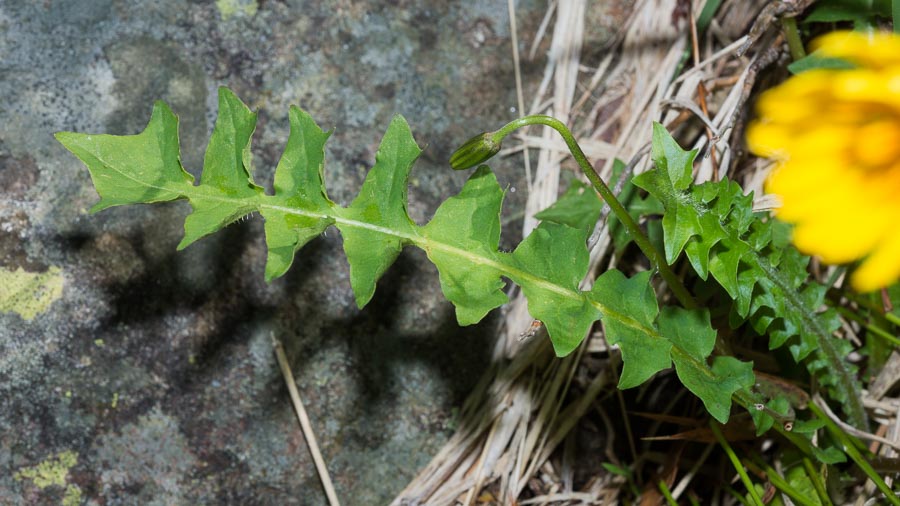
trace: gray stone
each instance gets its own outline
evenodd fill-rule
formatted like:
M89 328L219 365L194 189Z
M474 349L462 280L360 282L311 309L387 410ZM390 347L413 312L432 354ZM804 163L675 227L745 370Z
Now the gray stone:
M420 251L407 251L381 281L372 304L360 311L354 304L339 236L334 230L303 249L289 274L269 285L263 282L265 247L259 217L234 225L177 253L185 203L115 208L92 216L85 212L97 199L85 168L51 138L57 130L133 135L145 126L154 100L165 100L180 117L183 162L197 176L216 111L216 86L227 85L260 113L254 148L255 179L268 188L287 135L288 104L305 107L325 128L337 128L328 147L327 182L333 200L346 204L355 196L392 114L405 114L425 152L412 173L409 208L414 219L424 223L442 199L456 192L467 175L449 170L446 161L456 145L513 117L515 98L505 2L220 0L191 2L114 0L24 2L3 0L0 8L0 269L40 272L59 267L65 284L61 296L30 322L13 312L0 314L0 470L0 504L179 504L324 504L324 498L271 350L272 335L284 342L340 497L348 504L385 504L447 440L453 411L486 368L492 323L459 330L451 307L440 294L437 273ZM546 9L542 2L521 1L518 7L523 32L533 31ZM523 170L510 160L493 163L502 183L523 188ZM515 215L525 192L510 194L504 216ZM503 237L507 249L516 242L516 231Z

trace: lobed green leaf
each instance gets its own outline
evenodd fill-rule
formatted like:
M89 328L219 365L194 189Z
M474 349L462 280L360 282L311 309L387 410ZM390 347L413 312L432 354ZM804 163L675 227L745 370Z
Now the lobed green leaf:
M55 136L58 141L90 167L91 178L101 200L91 208L91 213L119 205L169 201L181 198L193 183L193 177L183 169L179 156L177 118L164 102L155 102L149 124L141 134L130 136L120 136L59 132Z
M475 256L469 257L434 247L426 247L425 252L438 269L443 294L454 304L458 321L462 326L478 322L489 312L507 302L508 298L503 291L502 273L493 265L478 260L485 259L499 263L498 250L501 229L500 212L504 194L492 172L483 165L471 177L461 192L440 205L431 221L422 229L422 235L434 245L440 241L460 251L470 252Z
M87 165L102 201L95 208L187 198L193 211L186 219L180 249L254 211L264 217L267 248L266 279L271 280L287 272L300 248L331 225L340 230L351 271L351 284L359 307L372 299L378 281L406 245L422 248L439 271L442 290L456 309L457 320L464 325L478 322L490 311L506 302L504 277L519 285L528 300L529 313L547 327L555 352L562 357L578 347L593 324L602 318L608 341L620 347L625 363L619 387L635 387L661 370L674 366L679 377L719 421L727 421L734 392L754 381L750 365L722 356L708 363L715 337L708 314L666 307L660 314L648 271L630 278L615 270L604 273L588 292L578 288L587 273L589 257L586 244L601 208L594 192L576 184L556 205L540 214L543 222L510 253L499 252L500 212L504 193L490 169L482 166L472 174L459 194L446 200L424 227L413 222L407 213L407 187L410 170L421 152L404 118L394 117L378 148L374 167L369 171L359 194L346 209L329 200L324 185L324 147L331 133L321 129L308 114L293 106L289 111L290 136L275 172L274 195L268 195L253 181L250 145L257 117L230 90L219 90L219 115L206 153L200 185L195 185L179 161L177 119L165 105L157 102L149 126L140 135L123 137L69 133L58 134L57 138ZM707 219L701 209L681 206L682 215L673 212L667 238L676 246L667 253L674 257L687 247L714 276L737 263L723 254L708 254L729 237L692 244ZM680 191L690 186L692 153L685 154L657 128L654 132L654 156L665 170L664 182L647 183ZM661 198L645 199L646 209L659 210L671 196L682 198L673 191ZM706 202L714 206L717 195L710 195Z
M378 148L375 165L369 172L356 199L346 209L329 200L324 185L324 146L331 133L321 129L308 114L293 106L290 111L290 136L274 176L275 195L266 195L252 177L250 144L257 117L229 89L219 89L219 113L205 158L199 186L180 165L176 118L164 104L157 102L149 126L137 136L119 136L61 133L56 137L87 165L101 199L97 210L117 205L187 199L193 211L187 218L181 248L255 211L264 217L268 255L265 275L268 281L286 273L301 247L333 224L341 231L351 271L351 284L358 304L363 307L373 296L377 281L392 264L403 247L411 244L424 250L439 269L442 289L455 307L460 324L472 324L506 301L504 277L519 284L528 297L531 314L545 323L557 353L564 356L580 344L590 327L603 313L605 306L577 288L587 271L588 259L585 243L591 218L580 216L578 226L545 221L511 253L499 253L501 188L488 168L480 168L469 179L460 193L444 202L427 225L418 227L407 214L407 186L410 169L421 152L402 116L394 117Z
M661 125L654 128L654 143L662 143L653 152L656 168L634 177L634 184L644 189L661 202L666 211L662 221L666 245L667 261L674 262L683 250L699 277L705 280L710 273L734 301L729 323L736 327L747 320L759 334L769 334L771 350L786 345L796 361L804 360L808 369L826 387L832 397L842 403L853 424L863 428L866 423L865 412L861 404L855 367L843 360L850 348L848 343L831 335L840 325L836 312L820 310L824 302L825 288L810 280L806 267L809 259L787 245L789 233L777 222L752 213L752 195L745 195L738 184L730 181L712 182L686 187L682 180L689 172L681 162L693 159L694 153L682 150Z
M267 282L282 275L289 269L297 250L323 232L335 220L329 216L335 205L327 196L324 184L324 145L332 133L322 130L307 113L292 105L289 111L290 133L285 149L275 171L274 184L275 196L271 199L272 205L261 208L260 212L265 220L265 230L268 253L265 273ZM293 208L321 214L317 216L310 215L304 216L291 212Z
M417 235L416 226L407 214L407 181L413 164L421 152L414 140L408 125L402 116L394 116L376 154L376 163L369 172L357 197L350 206L338 213L351 223L341 221L336 223L344 238L344 250L350 264L350 281L359 307L365 306L374 294L376 282L393 263L404 246ZM356 222L370 225L365 227L356 226Z

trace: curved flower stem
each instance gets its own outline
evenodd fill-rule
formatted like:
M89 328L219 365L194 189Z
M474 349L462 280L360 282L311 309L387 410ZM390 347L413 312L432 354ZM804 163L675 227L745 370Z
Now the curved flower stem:
M791 54L792 60L796 61L806 56L806 54L799 32L795 18L782 18L782 25L789 48Z
M631 216L596 172L577 142L574 136L565 124L555 118L544 115L530 115L510 122L498 130L490 134L490 140L499 146L504 137L521 127L538 124L550 127L557 131L562 137L574 158L595 189L632 236L638 246L656 268L669 286L675 296L685 308L692 309L698 306L691 295L666 262L664 257L652 244Z
M892 8L892 15L893 29L894 33L900 33L900 0L892 0L891 4Z

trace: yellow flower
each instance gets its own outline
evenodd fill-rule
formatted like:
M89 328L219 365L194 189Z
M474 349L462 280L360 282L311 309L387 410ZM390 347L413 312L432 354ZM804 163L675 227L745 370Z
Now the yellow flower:
M749 126L747 138L750 149L758 155L776 159L778 164L766 183L766 191L780 196L783 205L775 214L780 219L795 224L793 240L798 249L833 264L862 260L861 265L851 275L851 283L858 291L869 291L884 287L900 277L900 236L896 225L900 219L900 36L884 33L835 32L814 41L821 56L845 59L856 66L847 70L811 70L793 77L762 95L757 104L759 119Z

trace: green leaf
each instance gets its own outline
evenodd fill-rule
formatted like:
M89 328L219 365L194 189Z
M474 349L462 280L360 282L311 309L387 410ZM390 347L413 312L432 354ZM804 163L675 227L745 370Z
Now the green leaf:
M413 164L421 152L414 140L406 120L398 115L393 118L376 154L375 166L370 170L357 197L342 214L345 218L368 226L350 225L338 220L337 225L344 238L344 247L351 269L350 279L359 307L364 307L374 294L376 282L396 259L404 245L418 235L415 225L407 214L407 180Z
M666 263L673 264L689 241L700 227L700 216L696 209L684 207L685 208L677 208L664 214L662 221L665 245Z
M90 175L101 200L91 208L92 213L114 206L139 203L163 202L181 198L192 187L193 177L183 169L179 157L178 134L178 119L163 102L156 102L148 125L141 134L130 136L117 136L60 132L55 135L56 139L90 168Z
M608 318L603 319L607 342L620 347L623 358L623 369L619 382L619 388L624 389L638 386L658 372L671 366L671 354L672 343L655 333L647 333L644 329L655 327L655 322L658 312L656 297L649 283L651 273L646 271L628 279L620 271L610 270L601 275L595 282L591 293L594 299L606 301L609 310L632 317L638 325L630 325L620 318L616 319Z
M661 215L665 212L662 205L653 195L639 196L637 187L633 184L633 178L628 177L622 186L621 191L617 197L634 220L638 223L641 216L650 215ZM615 214L610 214L608 218L608 230L612 239L616 255L620 256L626 247L633 242L633 238L626 228L621 224ZM621 160L616 159L613 164L611 181L615 181L617 186L626 166ZM599 195L597 198L599 203Z
M771 348L786 346L797 361L805 360L806 367L828 390L831 397L841 402L854 425L864 428L866 417L860 399L855 367L844 359L851 348L847 342L831 335L841 325L834 311L821 311L825 293L824 287L809 280L806 268L809 259L788 245L788 236L783 226L774 221L752 213L752 196L744 195L739 185L729 181L713 182L685 187L683 178L690 174L688 160L693 160L694 152L683 151L662 127L656 127L654 134L654 158L656 167L634 178L634 183L658 199L666 210L662 222L667 260L673 263L683 250L699 276L705 280L710 273L734 301L730 322L734 327L746 321L760 334L769 334Z
M836 447L832 446L822 449L813 445L810 449L813 456L821 463L829 465L841 464L846 462L847 460L846 454Z
M812 505L821 505L821 502L814 486L810 478L803 467L798 465L789 468L785 474L785 477L791 487L808 500Z
M606 308L601 312L608 343L620 346L624 364L619 384L622 389L639 385L661 370L668 368L674 362L676 373L687 388L700 398L712 416L725 424L730 414L732 395L738 390L747 388L754 383L752 365L730 357L716 357L711 366L706 363L715 345L716 331L711 327L707 310L690 311L673 307L665 307L659 315L654 293L649 284L650 272L645 272L628 279L619 271L608 271L598 278L592 290L593 299L606 301Z
M740 390L748 388L755 382L751 363L741 361L733 357L721 356L715 358L709 373L704 369L696 366L695 362L687 360L683 355L673 353L673 360L677 374L686 387L701 399L709 413L717 420L722 423L726 423L730 415L731 395Z
M602 202L594 190L578 180L574 180L566 192L550 207L535 214L535 218L544 221L565 225L577 229L591 232L599 217L602 207Z
M703 8L697 18L696 25L697 23L697 30L700 32L704 31L709 25L722 2L722 0L707 0L704 4Z
M843 70L852 69L856 67L853 63L843 59L830 57L824 57L817 51L806 56L791 63L787 67L792 74L799 74L811 70L825 69L834 70Z
M220 88L218 96L218 116L210 142L205 153L201 184L210 185L230 195L247 196L254 196L262 189L251 181L251 165L252 155L250 149L251 138L255 129L257 114L249 110L247 106L227 88Z
M552 340L555 352L560 356L567 355L580 344L592 323L601 315L591 304L586 294L578 290L578 285L587 273L589 257L585 242L588 232L549 222L543 222L523 240L511 255L512 263L518 267L520 272L509 273L509 277L520 286L528 301L529 312L544 323ZM532 275L550 283L532 280ZM558 288L564 288L567 292L561 292Z
M651 155L657 170L644 172L633 178L634 185L646 190L662 202L665 209L663 220L664 246L667 264L674 263L690 239L700 228L701 211L690 206L677 205L677 199L681 198L681 193L692 184L692 163L697 151L686 152L681 149L661 124L654 123Z
M528 300L529 313L545 325L556 353L562 357L577 348L594 322L602 318L609 342L619 346L625 361L620 387L626 388L639 384L674 361L677 373L720 421L727 418L732 393L752 379L751 366L723 356L707 363L715 337L707 314L668 308L660 315L648 271L629 279L614 269L602 275L589 292L579 289L588 271L589 255L585 244L601 209L595 192L576 184L557 205L539 215L543 222L509 254L498 251L503 191L487 166L474 171L459 194L444 201L428 224L418 227L407 213L407 186L411 167L421 152L404 118L393 118L359 193L346 209L329 200L324 187L324 147L329 136L302 110L290 108L291 133L274 178L275 195L267 195L252 181L250 143L257 116L227 89L219 90L220 113L207 151L200 185L194 186L178 160L177 121L164 104L156 104L150 126L139 136L121 137L59 133L60 140L87 163L102 199L99 208L120 204L188 198L194 212L186 220L183 246L247 214L257 212L264 216L268 254L266 276L269 281L288 270L298 249L332 224L341 231L351 271L351 284L358 304L363 307L373 296L378 281L406 244L422 248L439 270L442 290L455 308L459 323L472 324L506 301L504 277L519 285ZM660 181L649 181L658 189L689 186L693 153L680 153L673 141L663 139L657 127L656 137L664 142L653 152L669 169ZM713 273L717 243L701 239L690 251L712 251L708 265ZM659 212L666 200L648 197L640 209ZM685 237L692 239L702 221L687 220ZM717 195L712 194L704 202L715 209ZM693 208L692 213L700 219L705 213ZM666 198L679 196L672 189Z
M697 226L706 230L710 230L710 233L696 237L691 237L685 245L685 249L688 257L691 262L694 269L702 280L706 280L709 273L709 264L710 250L726 236L720 229L717 217L710 213L699 216ZM698 223L702 219L705 223Z
M711 354L715 344L716 333L710 324L708 309L688 310L675 307L665 307L660 318L660 330L664 333L688 355L698 357L706 357Z
M688 310L672 307L667 307L662 310L659 320L660 332L668 337L673 343L672 357L678 377L687 388L701 399L710 414L721 423L726 423L730 415L731 397L736 391L753 386L754 380L751 363L740 361L732 357L715 357L711 368L705 363L705 357L710 355L715 344L716 334L710 324L708 310Z
M229 89L220 88L218 98L219 114L205 156L200 186L208 192L208 198L190 200L194 212L185 220L185 234L178 247L179 251L205 235L211 234L251 212L256 208L257 198L263 194L262 188L253 183L251 176L251 163L250 140L255 129L256 117Z
M576 348L601 313L608 322L621 321L624 326L648 325L638 331L659 338L652 322L636 323L630 316L610 310L604 303L578 288L589 267L585 242L600 209L591 190L576 190L570 196L582 202L558 216L559 224L546 219L512 254L498 252L502 191L488 167L479 168L469 179L460 194L444 202L427 225L418 227L407 214L407 190L409 172L420 151L404 118L394 117L378 149L375 166L370 170L356 199L345 209L328 199L324 185L324 147L329 136L305 112L292 107L289 116L291 132L274 176L275 195L266 195L252 179L250 144L257 116L226 88L219 91L219 114L206 156L199 186L180 165L176 117L163 103L157 103L147 129L136 137L62 133L56 136L87 165L102 201L95 208L187 198L194 212L186 220L182 247L223 227L242 216L256 211L264 217L268 255L265 277L270 281L286 272L299 248L332 224L341 231L351 271L351 284L360 307L372 299L378 279L391 265L404 245L414 245L424 250L439 269L442 289L455 307L460 324L472 324L506 301L504 277L518 283L529 298L529 312L546 324L556 352L563 356Z
M274 179L275 198L271 199L272 205L261 208L260 212L265 219L265 229L268 252L266 267L266 280L269 281L284 274L292 264L296 251L303 247L308 241L322 233L335 220L327 215L332 211L334 204L326 195L324 183L324 172L325 144L331 133L323 131L308 114L292 105L289 112L290 133L286 147L276 168ZM292 213L290 209L300 209L321 213L322 217L302 216Z
M459 325L467 325L478 322L491 310L505 303L508 299L503 289L500 270L483 260L499 261L497 254L500 236L500 210L504 194L494 175L485 165L472 174L460 193L441 204L431 221L422 229L422 235L430 241L423 246L429 258L438 269L443 293L455 306ZM453 251L447 251L443 245L454 247Z
M633 473L629 468L625 468L611 463L604 462L600 465L609 472L623 477L630 478Z
M673 188L677 190L685 190L693 183L692 171L693 161L697 154L697 150L683 151L661 123L653 122L653 131L651 157L654 163L668 178Z
M826 421L816 418L808 420L795 420L792 432L800 434L811 434L826 426Z
M889 18L891 14L891 5L889 0L819 0L808 16L804 19L803 23L811 23L815 22L832 23L847 21L872 23L876 17Z

